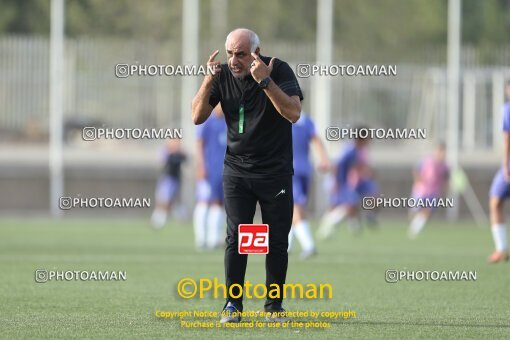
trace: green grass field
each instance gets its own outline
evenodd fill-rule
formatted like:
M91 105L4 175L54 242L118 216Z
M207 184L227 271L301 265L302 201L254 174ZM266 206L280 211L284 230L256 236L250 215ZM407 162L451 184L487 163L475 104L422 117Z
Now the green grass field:
M3 219L0 223L0 337L5 338L218 338L224 339L243 338L251 339L302 338L326 339L345 338L510 338L510 263L487 265L485 261L492 248L489 229L483 230L469 224L450 225L432 222L417 241L407 241L404 223L383 222L378 231L366 230L361 236L353 236L343 227L331 239L318 244L319 255L305 262L300 261L298 247L290 256L287 282L296 283L330 283L334 288L332 300L287 300L284 307L290 311L356 311L358 318L333 320L329 329L197 329L183 329L177 319L163 319L155 317L155 311L181 311L185 310L220 311L224 301L211 298L184 300L177 295L176 284L182 278L218 277L223 283L223 251L198 253L194 251L190 225L170 224L162 231L152 231L144 220L86 220L66 219L59 221L44 219L23 220ZM33 276L36 269L59 270L126 270L128 279L124 282L60 281L36 283ZM393 283L385 283L385 273L387 269L477 271L477 281L451 282L412 281ZM264 283L264 256L250 256L247 277L252 283ZM262 300L245 300L245 310L259 311L264 304Z

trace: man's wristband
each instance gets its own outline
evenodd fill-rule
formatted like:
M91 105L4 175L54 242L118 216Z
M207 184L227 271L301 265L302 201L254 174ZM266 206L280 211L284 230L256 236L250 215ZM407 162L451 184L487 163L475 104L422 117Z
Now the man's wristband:
M268 86L271 80L272 80L271 77L268 76L258 83L258 86L262 89L266 89Z

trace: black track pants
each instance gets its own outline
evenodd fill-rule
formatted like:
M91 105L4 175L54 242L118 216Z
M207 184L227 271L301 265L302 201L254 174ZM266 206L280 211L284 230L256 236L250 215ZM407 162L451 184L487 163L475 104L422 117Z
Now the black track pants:
M223 183L227 221L227 232L225 258L225 272L227 289L234 284L239 284L242 288L244 284L248 255L238 253L238 224L252 224L257 202L260 204L263 224L269 224L269 252L266 256L265 266L266 270L266 285L269 293L271 284L279 284L281 295L283 295L283 284L285 283L288 263L288 235L291 229L293 210L292 175L259 179L228 176L223 176ZM275 311L281 308L282 296L276 299L267 298L264 307L266 311ZM236 299L228 296L227 301L233 302L240 311L243 307L241 297ZM233 289L233 296L239 295L237 290Z

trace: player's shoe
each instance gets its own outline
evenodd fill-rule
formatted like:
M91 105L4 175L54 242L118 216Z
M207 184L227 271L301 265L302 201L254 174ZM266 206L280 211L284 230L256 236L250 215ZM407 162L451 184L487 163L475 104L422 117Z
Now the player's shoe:
M289 322L290 318L287 316L287 312L282 308L281 308L277 311L266 311L266 318L265 318L267 322L273 322L282 323Z
M320 240L325 240L331 237L336 229L334 224L328 224L324 223L320 225L318 230L317 233L317 238Z
M239 323L241 320L241 313L232 302L228 302L221 314L220 324L227 323Z
M494 251L488 259L488 263L497 263L503 261L508 261L509 259L509 255L507 252L501 251Z
M165 226L167 215L166 211L160 209L156 209L152 212L150 223L151 221L151 226L155 229L161 229Z
M313 248L313 249L305 251L302 251L300 255L301 260L305 260L310 258L318 254L315 248Z
M418 237L420 233L421 235L421 230L419 231L413 230L410 226L407 232L407 235L410 240L416 240Z

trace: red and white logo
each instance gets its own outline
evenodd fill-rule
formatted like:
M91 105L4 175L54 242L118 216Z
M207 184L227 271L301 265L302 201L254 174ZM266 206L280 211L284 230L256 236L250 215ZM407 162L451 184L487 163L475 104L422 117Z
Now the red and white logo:
M238 227L238 250L239 254L267 254L269 251L269 224L240 224Z

